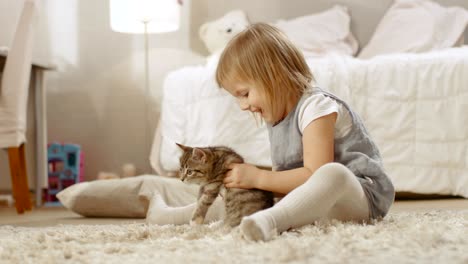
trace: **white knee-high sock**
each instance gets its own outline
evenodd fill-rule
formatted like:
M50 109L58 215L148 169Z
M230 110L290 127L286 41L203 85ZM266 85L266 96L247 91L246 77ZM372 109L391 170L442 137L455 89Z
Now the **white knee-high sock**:
M165 225L169 224L180 225L189 223L192 213L196 207L196 202L185 206L177 207L172 207L168 206L160 194L155 193L151 199L146 218L147 223L161 225Z
M194 203L185 206L177 207L171 207L167 205L162 196L157 193L155 193L151 199L146 218L146 221L151 224L165 225L170 224L178 225L187 224L190 222L193 212L196 208L198 204ZM214 221L216 221L223 218L224 214L224 202L218 197L215 201L210 207L207 213L204 223L208 223Z
M256 213L250 216L243 218L240 227L242 233L247 239L256 240L269 240L279 232L309 224L326 216L328 212L342 195L348 192L347 188L352 185L354 189L357 186L353 184L349 184L349 179L356 180L354 174L341 164L333 163L324 165L320 168L303 184L292 191L271 208ZM362 193L362 189L357 191ZM357 188L361 188L359 184Z

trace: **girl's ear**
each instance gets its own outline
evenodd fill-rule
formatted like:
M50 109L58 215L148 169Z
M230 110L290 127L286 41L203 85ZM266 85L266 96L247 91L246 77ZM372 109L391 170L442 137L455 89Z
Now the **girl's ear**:
M175 144L184 151L190 150L191 148L178 143Z
M193 148L192 156L194 160L200 161L202 163L206 163L207 159L207 155L205 151L203 149L197 148Z

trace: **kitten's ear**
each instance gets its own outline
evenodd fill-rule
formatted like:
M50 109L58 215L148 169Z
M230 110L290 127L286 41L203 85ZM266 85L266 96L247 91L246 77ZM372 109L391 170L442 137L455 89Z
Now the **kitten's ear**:
M195 160L200 161L203 163L206 163L207 159L207 155L203 149L197 148L193 148L192 156Z
M184 151L190 150L191 148L178 143L175 144Z

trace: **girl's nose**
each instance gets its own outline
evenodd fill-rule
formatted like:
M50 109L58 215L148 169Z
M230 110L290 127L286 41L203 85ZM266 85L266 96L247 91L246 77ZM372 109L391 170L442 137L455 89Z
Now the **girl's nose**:
M259 110L259 108L251 106L249 110L252 112L258 112Z

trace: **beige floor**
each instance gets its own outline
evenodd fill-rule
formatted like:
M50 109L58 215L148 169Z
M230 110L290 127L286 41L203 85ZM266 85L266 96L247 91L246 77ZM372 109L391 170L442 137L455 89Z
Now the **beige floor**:
M44 208L35 209L32 211L22 215L17 215L14 208L4 207L0 207L0 225L9 225L34 227L41 226L52 226L60 224L107 224L130 223L143 223L145 219L92 218L86 218L60 207ZM442 210L468 210L468 199L453 199L412 200L397 200L391 210L391 212L419 211Z

